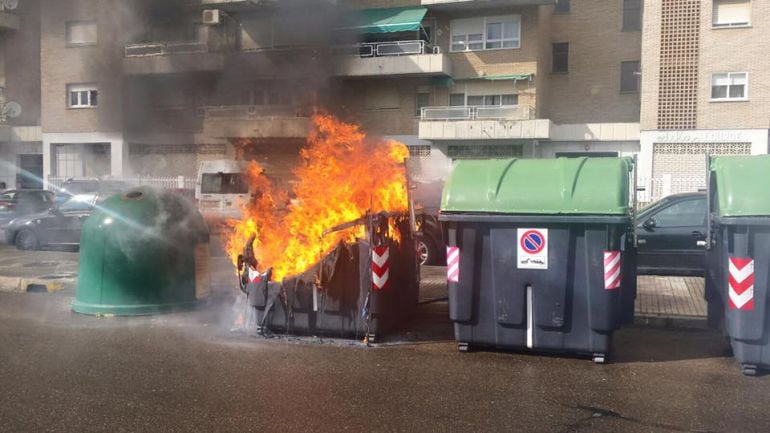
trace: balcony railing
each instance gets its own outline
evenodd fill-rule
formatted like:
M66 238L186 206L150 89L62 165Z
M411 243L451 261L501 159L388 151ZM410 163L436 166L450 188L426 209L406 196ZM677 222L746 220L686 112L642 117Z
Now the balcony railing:
M201 53L208 52L208 44L204 42L193 41L189 42L168 42L146 43L126 45L124 48L124 57L130 57L159 56L178 54L182 54Z
M423 107L421 111L421 120L426 121L442 120L446 121L459 120L530 120L535 118L535 112L533 107L524 105L518 105L516 106L461 106L439 107Z
M408 41L376 42L377 43L362 43L353 45L339 46L332 47L332 55L345 55L358 56L363 58L376 57L429 54L440 54L439 48L421 40L410 40Z

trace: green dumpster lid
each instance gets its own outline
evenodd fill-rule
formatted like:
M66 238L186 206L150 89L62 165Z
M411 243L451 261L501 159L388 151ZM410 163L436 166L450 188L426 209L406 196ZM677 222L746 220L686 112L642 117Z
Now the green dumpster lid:
M510 214L587 215L629 215L629 172L633 164L631 158L584 158L463 160L457 161L443 191L441 212L503 213Z
M755 156L721 156L712 158L710 169L715 176L718 200L718 215L723 217L738 216L770 216L770 190L768 186L770 179L770 155L759 155Z
M336 30L351 30L363 33L384 33L410 31L416 31L420 29L421 23L424 17L427 12L427 8L419 7L401 7L399 8L389 8L367 9L357 11L352 14L348 25L339 28Z

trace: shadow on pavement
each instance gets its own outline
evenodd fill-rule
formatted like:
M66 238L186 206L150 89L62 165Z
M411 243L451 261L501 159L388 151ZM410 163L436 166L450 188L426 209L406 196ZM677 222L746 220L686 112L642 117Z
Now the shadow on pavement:
M615 333L613 341L613 350L610 362L619 363L647 362L651 363L712 358L727 358L732 356L729 344L720 333L709 331L686 331L680 330L676 332L657 329L625 328Z

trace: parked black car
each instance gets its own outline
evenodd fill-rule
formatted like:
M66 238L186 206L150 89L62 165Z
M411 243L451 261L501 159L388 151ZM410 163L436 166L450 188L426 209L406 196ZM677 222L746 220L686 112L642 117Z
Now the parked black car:
M53 192L45 190L9 190L0 193L0 228L4 227L12 220L19 217L36 213L47 210L52 206L55 196Z
M109 180L94 178L70 178L61 184L56 193L56 204L58 205L75 195L89 193L107 193L119 191L130 187L125 183L118 180Z
M421 265L442 265L445 261L445 250L446 246L443 241L441 226L438 217L444 181L422 181L414 180L411 184L411 196L414 203L418 229L416 240L417 255Z
M9 244L14 244L18 249L25 250L37 249L48 246L79 246L82 225L87 217L91 215L96 204L109 197L113 193L86 193L74 195L59 205L52 206L49 210L14 219L6 228L5 232L6 240Z
M705 243L707 231L707 210L706 193L699 192L673 195L664 198L645 209L637 217L638 260L638 274L675 275L705 275Z
M446 245L443 241L440 223L436 215L425 213L417 215L419 230L416 236L417 246L417 254L420 265L443 265L446 259L445 254Z

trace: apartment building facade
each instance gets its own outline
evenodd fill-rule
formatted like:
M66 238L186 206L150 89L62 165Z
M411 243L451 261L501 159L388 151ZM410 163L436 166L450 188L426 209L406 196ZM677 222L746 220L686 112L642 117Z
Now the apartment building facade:
M243 157L277 162L281 171L293 164L307 131L312 106L327 80L309 78L308 70L323 78L327 57L317 51L329 45L320 37L322 18L330 13L324 2L312 2L308 7L281 6L274 2L203 0L172 0L160 2L149 0L68 0L46 2L42 10L41 58L42 144L45 178L58 180L73 177L194 176L200 160ZM303 39L285 30L303 27Z
M665 180L650 187L658 196L706 187L706 156L730 154L768 154L768 137L770 130L770 86L767 81L770 68L766 38L770 28L770 3L756 0L661 0L645 2L645 16L643 33L640 170L644 177Z
M42 186L43 168L42 142L40 125L41 115L40 98L40 58L37 54L40 46L40 0L29 0L24 2L10 2L0 1L0 181L7 188L38 188Z
M443 177L453 158L508 156L539 157L579 155L627 155L639 152L639 66L641 58L641 0L530 0L381 0L356 0L332 2L277 2L237 0L178 0L166 1L69 0L45 3L41 10L40 65L43 166L45 178L151 175L192 175L201 159L247 157L279 166L279 172L292 164L307 132L309 113L320 107L359 122L372 133L401 140L439 170L431 176Z
M639 71L641 56L641 1L611 0L540 1L536 0L500 1L352 1L346 3L362 10L361 25L354 27L364 35L352 57L335 56L335 75L347 84L349 100L366 128L413 145L433 175L447 174L452 159L474 157L541 157L591 155L632 155L639 151ZM378 25L384 22L402 24L389 27Z

